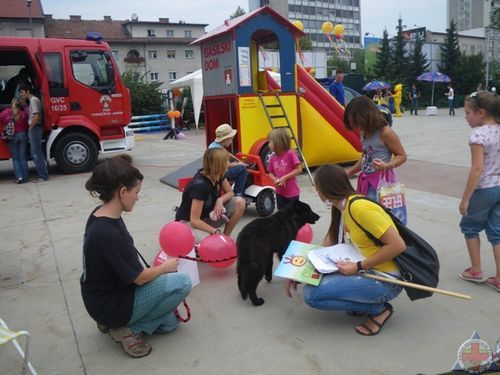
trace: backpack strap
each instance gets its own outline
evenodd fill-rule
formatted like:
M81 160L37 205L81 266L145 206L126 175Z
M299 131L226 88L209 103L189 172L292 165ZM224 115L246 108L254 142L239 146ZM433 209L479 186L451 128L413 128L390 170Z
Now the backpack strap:
M354 201L361 200L366 200L379 206L381 206L376 202L372 201L372 200L362 196L356 196L351 199L348 204L348 210L349 214L354 222L367 236L375 245L379 246L383 246L384 244L381 240L377 238L371 233L362 226L353 216L351 210L351 206Z

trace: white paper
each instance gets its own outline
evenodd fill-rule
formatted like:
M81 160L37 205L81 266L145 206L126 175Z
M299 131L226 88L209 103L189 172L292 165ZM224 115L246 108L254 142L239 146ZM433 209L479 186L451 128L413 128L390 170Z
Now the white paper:
M191 279L192 287L194 287L200 283L198 268L198 262L186 259L180 258L179 257L179 261L177 271L183 273L187 274ZM189 257L196 258L196 254L194 248L188 255Z
M357 263L356 262L364 260L365 258L353 245L344 243L336 245L322 248L310 251L307 256L317 270L322 273L330 273L338 271L339 268L336 266L336 262L344 261Z

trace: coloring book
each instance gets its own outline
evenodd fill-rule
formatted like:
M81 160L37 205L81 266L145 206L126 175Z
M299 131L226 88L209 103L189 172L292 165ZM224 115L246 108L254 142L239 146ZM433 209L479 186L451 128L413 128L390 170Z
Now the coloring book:
M324 273L322 274L336 272L338 269L336 262L344 261L345 262L354 262L361 261L365 259L354 246L350 244L343 243L341 244L335 245L328 247L323 247L314 249L307 254L309 260L319 272Z
M291 241L291 242L280 263L274 272L275 276L286 278L316 286L319 285L322 275L322 274L317 271L309 260L306 254L315 249L322 248L318 245L304 243L297 241Z

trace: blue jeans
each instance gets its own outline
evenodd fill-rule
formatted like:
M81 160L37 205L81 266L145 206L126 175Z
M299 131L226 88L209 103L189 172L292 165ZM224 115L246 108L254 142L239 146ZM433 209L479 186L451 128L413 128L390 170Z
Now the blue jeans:
M452 99L448 99L449 115L453 115L453 116L455 115L454 104L454 100Z
M28 168L26 155L27 141L27 135L26 131L21 133L15 133L13 141L7 144L12 155L12 161L16 180L20 180L23 182L28 181Z
M414 110L416 116L418 113L418 99L411 99L410 104L410 115L411 113L412 115Z
M489 242L494 246L500 243L500 186L481 189L476 189L470 198L467 215L462 217L460 224L460 228L466 239L477 238L482 230L486 230L486 235Z
M299 200L300 196L292 197L285 197L281 195L277 194L275 194L276 198L277 209L279 210L283 208L290 203L296 200Z
M338 273L324 275L318 286L305 285L303 289L303 298L306 304L314 308L323 310L344 311L354 311L371 315L376 315L381 313L385 307L384 304L398 296L402 289L400 286L362 277L357 275L353 276L345 276Z
M167 333L172 331L177 327L179 323L174 313L175 308L186 298L190 291L192 286L190 277L186 274L182 273L168 273L160 276L148 283L136 288L133 312L130 320L127 326L136 334L143 332L150 334L154 332Z
M248 173L245 165L240 165L233 166L227 169L225 176L229 181L234 182L233 190L235 195L242 196L245 190Z
M49 179L46 161L42 147L43 127L40 125L38 125L29 130L29 135L31 155L36 168L37 174L41 179L48 180Z

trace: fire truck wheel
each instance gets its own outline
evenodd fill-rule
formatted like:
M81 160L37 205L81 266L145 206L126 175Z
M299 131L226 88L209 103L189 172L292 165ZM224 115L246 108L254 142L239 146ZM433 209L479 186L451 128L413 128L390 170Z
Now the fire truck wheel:
M55 157L57 164L62 170L65 173L69 174L90 171L96 164L98 157L98 151L96 143L91 137L86 134L76 133L70 133L63 136L63 138L57 143L55 151Z

